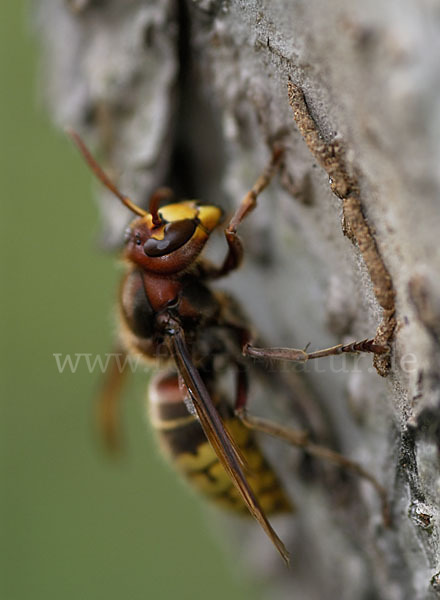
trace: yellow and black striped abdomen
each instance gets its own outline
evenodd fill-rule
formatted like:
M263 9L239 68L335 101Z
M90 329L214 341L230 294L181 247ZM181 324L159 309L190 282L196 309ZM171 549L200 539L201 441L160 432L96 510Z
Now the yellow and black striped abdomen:
M152 380L149 388L151 421L156 430L163 450L170 460L189 482L191 486L217 504L228 509L249 514L248 510L205 436L196 416L189 413L184 401L184 394L179 387L176 372L162 373ZM270 514L291 511L292 507L278 479L257 445L253 433L240 422L229 409L229 416L223 416L224 423L243 455L249 467L246 477L265 513Z

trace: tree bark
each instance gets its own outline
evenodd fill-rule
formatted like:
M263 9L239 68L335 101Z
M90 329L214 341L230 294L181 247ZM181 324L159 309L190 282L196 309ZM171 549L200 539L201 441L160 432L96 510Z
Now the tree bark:
M395 318L396 328L387 333L391 346L391 368L373 369L371 357L321 359L308 365L307 376L325 407L330 430L342 452L370 470L386 487L392 511L391 528L383 525L378 499L366 481L355 480L346 499L329 487L291 469L297 453L274 442L267 448L299 509L280 532L291 548L293 568L287 571L267 543L249 532L246 555L256 571L273 581L269 598L335 598L426 599L440 596L439 508L440 486L440 254L439 250L440 214L440 103L440 8L428 0L387 3L353 0L318 1L160 0L72 0L63 4L56 0L39 0L37 19L46 44L47 92L58 125L76 127L99 149L105 167L113 172L120 188L141 205L158 185L172 185L179 196L196 197L232 211L260 173L277 141L286 149L281 175L260 198L258 207L240 231L246 250L245 266L225 283L241 300L262 335L273 345L318 348L356 339L373 338L380 324ZM344 148L343 164L351 189L343 191L316 152L313 156L294 120L287 89L289 81L302 89L307 106L324 143ZM130 214L100 189L105 243L119 245ZM350 219L355 187L355 215L370 237L389 282L390 306L386 308L359 230ZM289 397L284 397L274 418L289 419Z

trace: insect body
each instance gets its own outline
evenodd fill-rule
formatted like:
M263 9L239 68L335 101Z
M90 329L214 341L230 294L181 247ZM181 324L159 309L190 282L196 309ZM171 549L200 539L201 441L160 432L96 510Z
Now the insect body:
M126 232L124 255L130 267L121 287L120 297L123 343L128 350L150 360L173 361L179 374L179 389L183 390L180 400L187 398L215 455L235 487L243 503L262 526L286 562L288 558L287 550L271 526L261 505L245 474L249 467L239 445L225 425L208 389L213 371L221 361L224 367L233 366L238 372L237 405L244 402L245 388L241 350L250 341L250 334L234 315L227 297L211 292L205 283L222 276L239 266L242 256L242 246L235 230L246 214L253 208L257 195L269 182L281 158L281 151L275 152L267 171L261 176L225 232L228 245L228 252L221 267L216 267L198 258L211 233L220 223L222 215L220 208L188 201L168 205L158 210L159 202L168 193L162 189L151 197L148 212L135 205L115 187L93 158L78 135L71 130L70 135L97 176L137 217Z
M223 264L216 266L199 257L212 231L220 225L222 214L218 207L187 201L169 204L159 209L159 202L171 193L161 188L151 197L148 212L137 206L117 189L95 161L77 134L69 132L96 176L137 216L126 232L124 255L129 267L120 289L120 308L122 340L127 351L159 364L173 365L172 370L160 373L153 381L150 392L152 399L152 416L163 443L187 476L215 500L240 510L247 509L260 524L286 562L288 558L287 550L268 521L266 514L288 509L289 503L275 476L258 450L252 437L235 415L243 412L247 397L246 370L243 355L278 359L301 360L343 352L359 351L382 352L387 350L369 341L337 347L310 354L302 350L254 348L251 344L251 335L235 302L229 296L209 289L209 282L225 275L239 266L244 252L236 228L255 206L258 195L269 183L281 160L282 149L274 149L270 163L240 204L224 232L228 248ZM278 428L244 419L243 423L284 438L314 454L322 456L348 468L367 478L382 492L375 480L355 463L331 451L324 452L302 435L290 438ZM219 391L219 382L222 372L235 370L237 380L235 406L237 413L233 413ZM106 406L113 406L118 383L111 377L104 396ZM111 439L114 425L111 410L104 409L103 414Z

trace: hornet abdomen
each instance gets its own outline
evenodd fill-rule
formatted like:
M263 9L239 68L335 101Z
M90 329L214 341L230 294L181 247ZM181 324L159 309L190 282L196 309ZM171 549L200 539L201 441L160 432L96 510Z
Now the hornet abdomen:
M149 389L150 420L157 433L161 447L170 461L189 483L195 489L215 504L245 515L249 512L205 436L196 416L190 413L185 402L185 393L179 385L178 377L175 371L161 372L152 379ZM266 514L271 514L292 511L292 506L275 473L263 455L252 432L244 426L238 418L234 416L232 409L223 401L221 407L216 405L223 417L224 424L240 450L248 465L247 480Z

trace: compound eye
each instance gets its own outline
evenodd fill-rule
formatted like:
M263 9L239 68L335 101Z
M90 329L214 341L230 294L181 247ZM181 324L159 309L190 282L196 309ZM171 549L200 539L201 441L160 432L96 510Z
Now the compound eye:
M198 219L183 219L175 222L170 223L165 226L163 239L156 239L152 237L147 240L143 247L146 255L152 257L159 257L169 254L178 249L191 239L197 227L198 223Z

